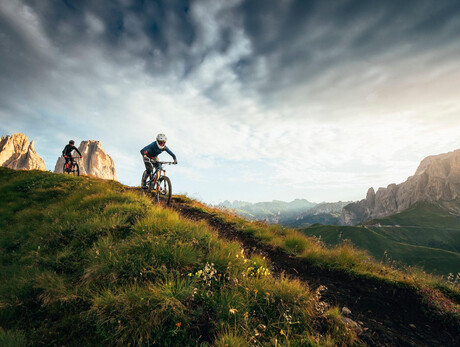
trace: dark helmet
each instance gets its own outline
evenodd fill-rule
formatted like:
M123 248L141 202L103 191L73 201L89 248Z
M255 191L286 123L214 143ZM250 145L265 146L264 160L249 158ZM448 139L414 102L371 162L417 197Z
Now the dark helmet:
M74 145L75 141L74 143L74 140L70 140L69 143L70 145Z

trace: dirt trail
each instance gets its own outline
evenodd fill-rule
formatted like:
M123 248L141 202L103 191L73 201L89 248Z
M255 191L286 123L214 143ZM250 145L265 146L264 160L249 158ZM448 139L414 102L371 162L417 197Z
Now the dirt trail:
M321 285L326 286L327 290L322 297L330 304L342 307L348 307L352 312L349 317L360 325L363 331L359 336L364 343L371 346L460 346L460 335L458 329L435 320L430 320L422 310L423 307L420 302L420 297L411 291L370 279L361 279L343 272L323 269L313 266L306 261L288 254L281 249L264 244L253 238L238 231L232 223L226 223L212 215L193 208L179 198L174 198L172 207L183 216L195 220L205 220L218 232L220 236L229 240L240 242L244 248L250 252L261 253L270 260L276 274L284 273L307 282L311 287L316 288Z

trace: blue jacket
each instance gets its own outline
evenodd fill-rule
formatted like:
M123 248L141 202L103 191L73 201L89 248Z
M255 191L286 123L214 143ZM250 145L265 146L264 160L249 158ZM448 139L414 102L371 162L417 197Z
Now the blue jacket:
M171 155L174 160L176 160L176 157L174 153L166 146L162 149L160 149L155 141L150 144L146 146L140 151L142 155L146 155L150 157L156 157L164 151Z

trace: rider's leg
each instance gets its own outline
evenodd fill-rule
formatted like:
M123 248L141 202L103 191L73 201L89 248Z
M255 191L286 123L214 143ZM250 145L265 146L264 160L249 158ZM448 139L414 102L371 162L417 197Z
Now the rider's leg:
M154 178L153 176L154 184L157 178L158 178L157 176L157 172L159 164L155 162L153 164L154 174ZM158 158L154 158L157 160L158 160Z
M146 169L143 173L141 181L141 187L144 188L146 184L147 176L148 178L149 174L147 170Z
M69 169L69 164L71 161L72 160L68 157L65 158L66 169Z
M152 172L153 171L153 167L150 161L147 159L143 157L144 164L146 168L146 169L143 174L142 177L141 183L141 187L144 187L146 183L146 180Z

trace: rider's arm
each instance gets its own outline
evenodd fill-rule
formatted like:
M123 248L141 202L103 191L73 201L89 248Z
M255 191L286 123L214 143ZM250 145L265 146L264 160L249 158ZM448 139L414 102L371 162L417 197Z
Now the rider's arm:
M81 157L82 156L78 149L74 146L74 148L78 153L80 156Z
M165 151L169 154L171 155L175 162L176 161L177 161L175 154L166 146L165 147Z
M67 155L65 154L67 147L67 145L66 145L63 150L62 153L63 156Z
M146 146L142 149L141 150L141 154L144 156L150 157L150 158L154 157L153 152L152 154L152 149L155 144L156 146L156 142L152 142L152 143Z

